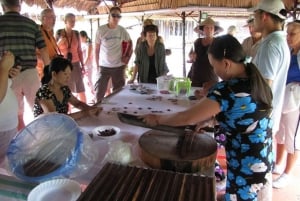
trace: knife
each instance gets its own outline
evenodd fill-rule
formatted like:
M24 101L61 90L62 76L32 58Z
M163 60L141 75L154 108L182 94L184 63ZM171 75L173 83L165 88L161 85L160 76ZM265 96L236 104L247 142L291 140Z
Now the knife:
M143 119L139 118L139 116L128 114L122 113L118 113L118 117L121 122L137 126L148 128L156 130L166 131L168 132L180 134L184 134L188 131L194 131L196 127L196 125L179 126L177 127L168 126L164 125L150 126L143 122Z

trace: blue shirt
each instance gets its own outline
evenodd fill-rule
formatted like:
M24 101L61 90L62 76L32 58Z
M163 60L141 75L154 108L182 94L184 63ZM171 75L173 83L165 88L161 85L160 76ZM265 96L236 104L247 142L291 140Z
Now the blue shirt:
M298 62L297 55L292 55L291 58L290 66L288 70L287 81L286 83L288 84L292 82L300 82L300 71Z
M274 123L273 128L273 134L275 135L278 130L279 130L279 126L284 97L285 88L286 84L287 74L290 63L290 50L287 43L285 33L282 31L276 31L271 33L264 38L262 40L259 47L256 55L253 62L257 67L265 79L272 80L272 85L271 87L273 95L273 99L272 103L273 107L273 111L272 118Z
M269 116L270 111L261 104L253 99L251 94L250 79L231 79L231 80L219 82L211 88L207 96L210 99L219 103L221 112L216 117L220 126L226 134L226 142L225 146L226 150L227 168L227 180L225 200L229 200L230 194L235 194L238 200L255 200L256 195L255 191L251 191L252 186L266 183L266 176L271 170L273 157L272 150L272 139L271 122Z

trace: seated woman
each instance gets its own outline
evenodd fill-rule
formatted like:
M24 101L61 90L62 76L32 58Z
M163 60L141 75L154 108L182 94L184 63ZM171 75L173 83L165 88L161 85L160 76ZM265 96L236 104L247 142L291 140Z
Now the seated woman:
M101 108L93 106L90 106L85 103L78 100L71 92L68 86L68 82L70 78L72 69L72 65L70 61L66 59L61 57L57 57L52 60L49 66L44 67L44 76L41 81L42 85L37 92L35 101L34 110L34 116L36 117L39 115L44 113L55 112L68 114L68 105L69 103L82 111L71 113L68 115L76 120L85 116L90 115L96 115L100 112Z
M226 142L225 146L227 162L227 177L225 201L240 200L253 201L272 188L270 183L272 179L271 169L272 165L272 124L270 120L270 114L272 110L272 93L270 88L254 64L246 62L246 55L240 43L232 35L225 35L214 39L208 50L208 57L215 73L224 80L217 83L209 90L208 94L189 109L177 113L166 115L159 115L151 114L143 116L145 122L151 126L155 126L159 124L173 126L178 126L195 124L199 122L203 124L207 120L215 116L221 128L225 131L226 137Z
M146 25L144 29L143 33L146 39L146 40L141 43L136 51L135 65L132 77L128 82L129 84L134 82L135 78L138 73L138 82L145 83L156 83L156 78L163 75L167 74L169 70L166 64L166 54L164 45L158 39L158 29L156 25Z

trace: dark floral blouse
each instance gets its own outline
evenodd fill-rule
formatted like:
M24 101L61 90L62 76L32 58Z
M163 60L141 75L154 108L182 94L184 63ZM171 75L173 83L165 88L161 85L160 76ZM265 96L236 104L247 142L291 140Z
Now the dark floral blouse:
M225 146L227 162L227 181L225 199L230 201L239 200L243 200L252 201L257 200L257 193L266 182L271 170L273 157L272 148L272 134L271 130L272 124L269 117L270 111L266 110L251 97L250 81L247 79L232 79L232 80L220 82L210 89L207 97L219 103L221 111L216 117L226 137L226 141Z
M34 107L34 117L36 117L44 112L39 102L41 100L47 100L51 99L53 102L56 108L56 112L61 113L67 114L68 112L68 103L71 96L71 92L68 86L65 86L61 87L61 89L63 93L63 98L62 102L58 101L55 95L50 89L48 84L43 84L39 89L36 94L35 102Z

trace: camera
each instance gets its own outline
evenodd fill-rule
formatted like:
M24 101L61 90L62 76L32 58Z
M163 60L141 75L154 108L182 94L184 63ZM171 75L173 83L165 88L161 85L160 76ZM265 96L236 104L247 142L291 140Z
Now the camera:
M22 60L20 57L21 56L15 56L15 58L13 68L17 68L17 66L21 66Z
M73 53L69 52L67 54L67 58L71 63L72 61L72 54Z

